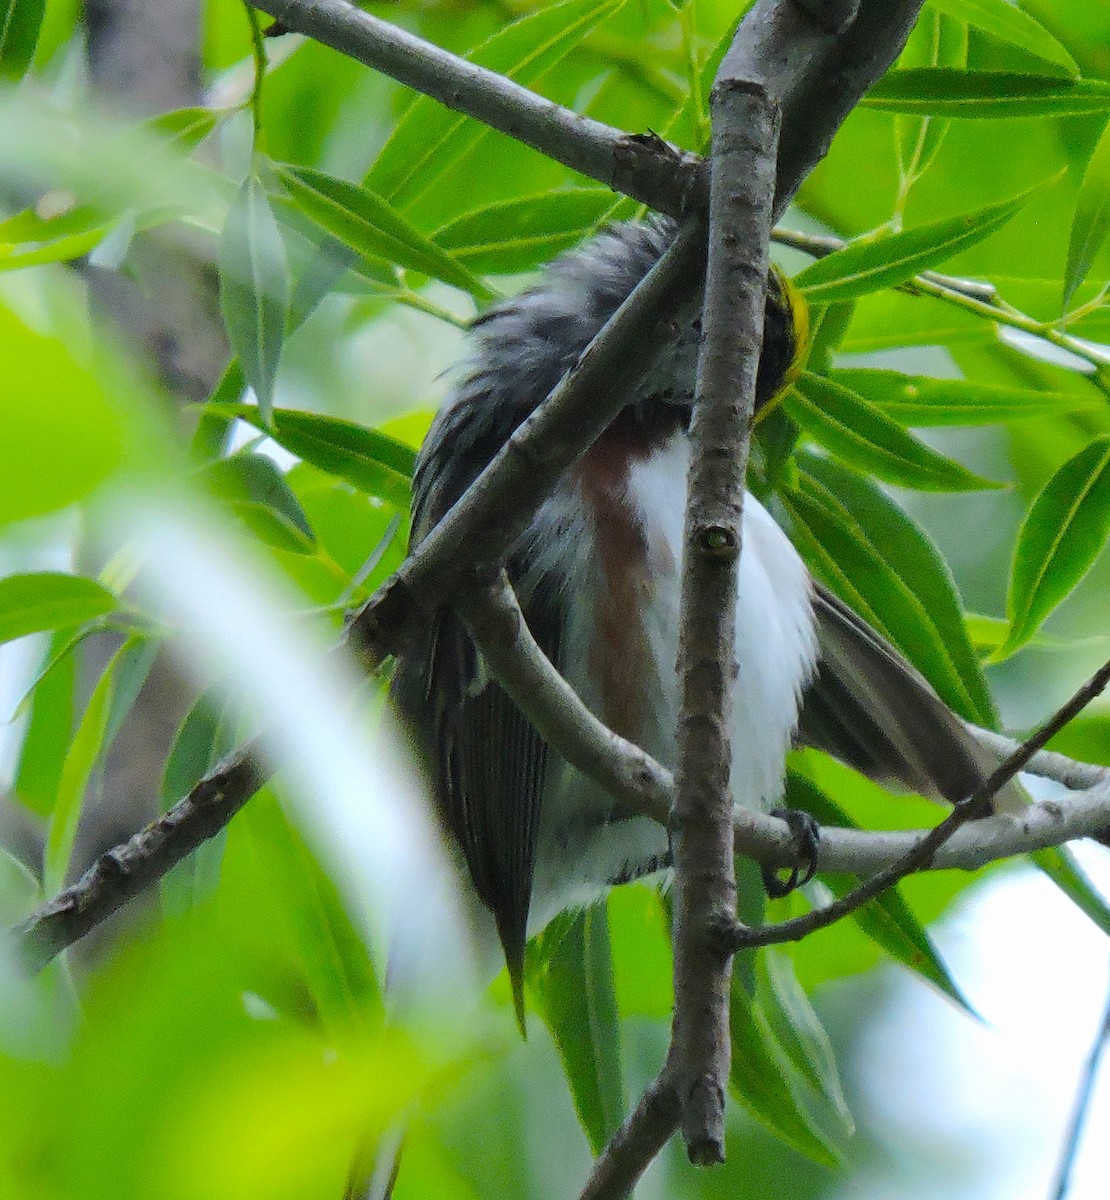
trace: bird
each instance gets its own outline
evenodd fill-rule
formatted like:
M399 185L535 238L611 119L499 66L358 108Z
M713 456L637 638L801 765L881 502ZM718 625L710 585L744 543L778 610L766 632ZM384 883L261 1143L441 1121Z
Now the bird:
M507 557L506 568L530 630L545 653L599 719L673 769L679 697L676 667L686 475L700 327L696 315L647 364L625 407L546 498ZM525 943L561 911L594 902L611 887L664 872L672 865L668 830L647 817L630 812L550 749L486 668L459 617L446 606L418 629L395 666L390 694L429 783L437 814L500 940L522 1029ZM744 498L737 612L730 785L735 805L768 811L782 799L785 756L793 743L817 746L875 779L954 803L970 794L997 764L913 666L847 605L813 578L787 536L755 494ZM414 472L410 547L416 548L530 413L541 403L663 252L676 232L673 221L657 218L611 225L546 266L536 283L480 315L471 329L471 353L425 438ZM756 388L756 407L775 399L796 377L806 352L807 314L803 297L772 267Z

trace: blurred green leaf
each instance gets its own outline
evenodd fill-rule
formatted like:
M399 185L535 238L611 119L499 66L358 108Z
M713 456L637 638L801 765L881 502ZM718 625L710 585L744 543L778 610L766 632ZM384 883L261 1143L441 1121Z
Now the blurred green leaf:
M845 301L904 282L920 272L946 261L959 252L983 240L1008 222L1033 196L1039 185L1008 200L988 205L977 210L894 233L861 238L806 267L792 280L810 303L830 304Z
M96 581L85 577L53 572L40 572L12 575L0 579L0 643L35 633L75 625L113 611L117 605L116 597Z
M1020 529L1014 551L1007 605L1011 626L1007 640L992 657L992 661L1001 661L1025 645L1048 615L1078 585L1101 552L1110 533L1110 435L1097 438L1061 466L1037 495Z
M607 909L603 902L581 911L561 914L529 947L525 982L556 1043L581 1123L595 1154L599 1153L625 1118L625 1103L620 1048L620 1029L615 992Z
M452 252L456 258L474 270L494 274L508 274L532 270L573 246L596 227L614 206L614 194L607 189L582 188L508 200L465 214L433 234L435 242Z
M112 657L96 684L66 755L60 778L44 855L44 888L48 894L54 894L64 885L87 789L107 735L117 671L125 662L134 644L129 640Z
M22 78L33 58L45 10L45 0L0 0L0 77L10 80L17 81Z
M264 420L268 422L272 407L275 379L281 356L289 305L290 282L281 234L263 187L253 174L244 180L229 208L219 245L219 272L221 309L231 345L238 358L247 383L253 388Z
M294 554L311 555L316 551L315 538L310 534L306 534L300 525L281 512L266 504L248 500L230 500L229 506L234 515L265 545Z
M51 810L57 795L63 764L73 731L76 662L73 653L63 653L72 643L71 630L55 631L44 656L43 667L30 697L29 715L19 756L14 783L14 796L34 812L45 815Z
M1067 846L1046 848L1029 853L1029 859L1104 933L1110 936L1110 905L1100 890L1092 883Z
M1067 263L1065 270L1062 306L1066 310L1076 290L1088 273L1110 230L1110 122L1108 122L1088 162L1076 201L1076 207L1070 234Z
M812 439L851 465L888 483L929 491L971 491L1001 486L969 471L958 463L939 454L914 437L884 413L842 384L827 377L804 371L784 400L787 413Z
M274 409L270 424L266 424L258 409L247 405L220 405L219 411L239 418L268 433L289 451L322 470L346 480L369 494L407 508L409 500L409 481L415 465L415 450L380 432L344 420L295 410Z
M277 170L279 178L300 210L357 254L383 260L425 274L466 291L480 301L489 301L495 294L488 286L451 253L419 232L386 201L370 190L311 169L279 166Z
M1075 410L1095 407L1099 402L1093 397L1029 388L1006 387L963 380L938 379L879 369L847 369L832 372L831 377L903 425L914 427L970 426L1041 417L1058 417Z
M1005 0L930 0L931 7L958 20L962 20L1002 41L1018 47L1043 60L1061 66L1070 76L1079 76L1080 69L1066 47L1029 13Z
M492 132L476 121L451 112L429 97L419 97L409 105L364 181L368 188L401 208L408 207L440 180L452 165ZM559 63L598 23L621 7L623 0L568 0L564 3L544 6L504 27L466 57L472 61L526 86L532 86L540 77Z
M1056 75L1036 75L1005 71L965 71L948 68L922 68L891 71L861 100L861 106L890 112L939 115L960 118L982 118L1003 119L1028 117L1080 115L1110 111L1110 83L1093 79L1072 80Z
M806 492L852 537L854 556L841 557L849 552L842 536L830 542L826 549L852 581L853 593L864 596L870 610L880 618L879 628L918 666L949 705L962 716L988 728L997 725L997 714L979 662L968 639L961 600L949 567L925 531L882 490L866 478L828 459L805 453L797 460ZM818 537L828 532L827 522L822 532L811 530Z
M219 110L206 107L186 107L161 113L147 122L146 127L152 132L164 137L170 142L190 151L194 149L212 133L219 122L227 115L229 110Z

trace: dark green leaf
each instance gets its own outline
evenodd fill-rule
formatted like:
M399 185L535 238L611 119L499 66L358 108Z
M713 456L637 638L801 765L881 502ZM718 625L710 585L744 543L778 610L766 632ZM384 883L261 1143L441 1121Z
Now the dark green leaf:
M272 412L272 426L266 426L259 411L248 405L221 405L219 411L238 417L269 433L289 451L322 470L345 479L361 490L406 508L409 501L409 482L415 463L415 450L384 434L344 420L295 410L277 409Z
M977 383L965 380L937 379L878 369L851 369L833 371L831 377L903 425L921 427L984 425L1036 417L1056 417L1077 409L1095 406L1099 402L1076 394Z
M829 514L822 536L829 533L828 524L839 520L844 540L851 539L853 559L844 561L833 546L828 547L853 582L855 593L865 595L870 611L880 614L886 634L924 673L948 704L965 718L989 727L997 723L997 714L979 662L969 640L960 597L948 566L928 536L887 494L864 477L826 458L804 453L798 463L807 494Z
M1049 847L1030 853L1029 857L1034 863L1105 934L1110 935L1110 907L1102 893L1089 879L1069 848L1065 847Z
M916 274L946 261L959 252L983 240L1004 225L1027 203L1038 188L1033 187L1010 199L953 217L882 236L868 235L813 263L792 280L810 303L826 304L847 301L906 281Z
M505 201L465 214L436 232L433 239L473 270L494 274L504 274L530 271L571 247L596 228L599 222L614 208L614 195L609 190L582 188Z
M874 941L895 959L936 987L968 1012L974 1012L953 979L923 926L913 912L899 886L887 891L852 914L852 920ZM787 792L791 804L796 804L815 817L821 824L856 829L856 824L816 782L793 765L788 767ZM837 897L846 895L859 881L850 876L821 873L821 879Z
M1110 232L1110 122L1108 122L1089 160L1078 195L1070 236L1063 294L1063 308L1067 308L1075 292L1088 273L1097 254Z
M115 610L117 602L113 594L94 580L85 577L49 572L12 575L0 580L0 642L5 642L33 633L76 625Z
M395 263L402 267L420 272L467 291L480 301L488 301L495 293L452 254L423 235L378 195L362 187L308 168L279 167L277 174L300 210L359 255Z
M14 81L21 79L29 66L34 55L45 10L45 0L0 0L0 77Z
M1007 605L1012 630L1004 644L993 657L994 662L1010 656L1028 641L1051 611L1075 588L1093 564L1110 535L1110 435L1098 437L1056 471L1034 501L1020 529L1015 547Z
M268 505L248 500L232 500L228 503L233 513L261 542L278 550L301 555L312 555L316 549L314 538L303 531L300 526L278 511Z
M855 467L888 483L928 491L970 491L1001 486L972 473L959 464L935 452L878 409L849 389L827 377L804 372L784 401L788 413L813 440Z
M596 1155L623 1121L625 1104L620 1051L620 1028L615 995L607 913L604 902L584 910L561 915L529 948L526 982L558 1048L580 1120Z
M289 305L289 280L285 252L279 229L261 183L252 175L245 180L232 202L220 240L219 263L221 309L233 351L237 356L247 383L254 389L264 420L269 420L276 374L280 360Z
M276 463L264 454L237 454L229 458L218 460L208 465L201 473L202 478L216 495L231 501L245 501L266 506L284 518L285 523L293 525L302 535L301 542L313 540L313 533L303 509Z
M1066 48L1042 25L1027 12L1006 0L930 0L931 7L960 21L964 21L1002 41L1018 47L1043 60L1061 66L1070 76L1080 75L1079 67Z
M493 134L478 122L448 110L430 97L419 97L408 107L365 179L366 186L395 205L406 208L440 180L443 175L482 139ZM569 0L561 4L544 6L501 29L467 57L474 62L529 87L567 55L598 23L621 7L624 0Z
M1110 112L1110 83L1100 80L1085 79L1073 81L1057 75L1036 75L998 71L964 71L947 68L924 68L889 72L863 99L862 106L894 112L938 115L962 118L1012 118L1077 115Z

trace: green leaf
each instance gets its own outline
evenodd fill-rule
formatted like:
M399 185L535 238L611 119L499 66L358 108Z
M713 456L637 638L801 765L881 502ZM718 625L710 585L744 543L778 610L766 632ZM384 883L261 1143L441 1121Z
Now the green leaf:
M16 82L23 77L33 58L45 10L45 0L0 0L0 77Z
M966 118L987 118L996 119L1077 115L1110 112L1110 83L1093 79L1071 80L1055 75L1036 75L999 71L965 71L948 68L922 68L889 72L861 101L861 106L893 112Z
M116 673L129 655L135 643L129 640L113 656L96 684L68 751L62 770L44 855L44 889L49 894L55 894L64 885L87 788L102 749L108 731Z
M972 473L959 464L935 452L878 409L843 385L827 377L804 372L784 400L787 414L815 441L853 466L888 483L928 491L971 491L1001 486Z
M620 1050L620 1029L615 992L607 910L603 902L581 911L563 914L530 945L525 981L557 1045L579 1117L595 1154L599 1153L625 1118L625 1102Z
M973 1011L952 977L923 926L906 900L901 887L897 886L888 890L852 914L852 919L862 931L893 958L930 983L969 1013ZM821 823L844 828L859 827L825 790L799 768L797 758L787 771L787 791L790 801L811 814ZM838 898L847 894L859 881L852 876L822 873L820 878Z
M247 383L254 389L264 419L268 422L273 400L275 379L281 356L289 305L289 280L285 252L280 232L261 183L252 175L245 180L231 204L219 246L219 272L221 309L232 348L238 357Z
M781 1046L762 1008L747 991L737 971L733 973L730 994L731 1064L729 1082L730 1092L762 1123L789 1145L816 1162L834 1168L840 1161L839 1149L817 1120L804 1099L808 1088L804 1075L795 1066L786 1050Z
M492 274L518 273L532 270L575 245L593 230L614 207L614 194L606 189L582 188L510 200L490 205L459 217L433 234L434 241L453 253L456 258L474 270Z
M968 37L967 24L938 12L925 9L899 61L906 67L948 67L965 68L967 63ZM900 216L910 186L924 174L935 158L947 133L949 122L938 118L900 114L894 117L895 142L899 153L900 173L902 178L897 209Z
M863 595L870 611L880 616L880 628L920 668L949 706L964 717L988 728L997 725L997 714L978 659L971 645L956 584L945 561L926 533L882 490L862 476L826 458L804 453L798 460L804 491L828 514L825 527L810 531L820 538L838 536L838 541L824 547L851 579L853 595ZM836 536L828 527L835 522L840 526Z
M1069 412L1096 406L1099 401L1076 394L983 384L962 380L938 379L879 369L848 369L832 371L831 379L842 384L901 424L914 427L964 426L985 425L1037 417L1060 417Z
M76 657L64 650L72 644L70 630L59 630L53 636L42 661L42 669L30 697L29 715L16 769L14 792L18 800L34 812L44 815L49 813L56 799L63 764L73 731Z
M841 1124L843 1137L850 1137L855 1131L854 1121L845 1097L831 1042L825 1029L796 975L790 955L781 948L768 946L757 957L757 977L756 994L774 1034L794 1065Z
M443 175L483 138L496 135L475 120L450 111L432 97L419 97L408 107L367 176L366 186L398 207L408 207L439 182ZM501 29L467 57L474 62L526 86L530 86L561 61L599 23L622 6L624 0L569 0L561 4L544 6Z
M0 580L0 643L35 633L75 625L113 611L117 605L116 597L96 581L85 577L49 572L12 575Z
M144 127L153 133L163 137L171 144L185 151L192 151L213 132L216 126L231 110L220 110L197 106L182 108L161 113L144 123Z
M1067 263L1065 271L1062 307L1066 310L1075 292L1089 271L1110 230L1110 122L1108 122L1090 158L1078 193L1069 241Z
M324 229L361 256L384 260L430 276L468 292L480 301L489 301L495 294L487 285L448 251L427 238L408 222L386 201L372 191L315 170L282 166L278 168L278 176L299 209Z
M990 661L1001 661L1026 644L1052 610L1077 586L1097 558L1110 534L1110 434L1095 439L1058 469L1035 499L1019 531L1012 564L1007 609L1011 624L1010 635Z
M287 409L274 409L270 426L265 425L259 409L246 405L219 405L219 411L239 418L268 433L289 451L322 470L345 479L361 490L402 507L408 507L410 492L409 482L415 465L415 451L404 444L377 431L340 419Z
M1030 200L1040 184L1010 199L953 217L883 236L861 238L805 268L792 280L810 303L826 304L850 300L906 281L916 274L948 260L959 252L983 240L1004 225Z
M931 7L958 20L964 21L1000 40L1016 46L1045 61L1059 65L1071 76L1079 76L1080 69L1066 48L1042 25L1027 12L1006 0L930 0Z
M259 541L275 549L299 555L310 555L316 552L315 540L310 534L306 535L302 528L286 516L268 505L248 500L230 500L229 505L234 514Z
M1068 847L1046 847L1032 852L1027 856L1100 929L1104 933L1110 936L1110 907L1100 890L1092 884Z
M313 532L304 511L277 464L264 454L242 453L209 463L199 475L216 496L234 502L248 502L270 509L300 533L300 543L314 543Z
M0 306L0 341L4 354L4 368L0 378L0 524L53 512L86 496L119 465L123 453L124 429L119 411L107 399L97 379L75 359L61 340L32 330L8 309Z

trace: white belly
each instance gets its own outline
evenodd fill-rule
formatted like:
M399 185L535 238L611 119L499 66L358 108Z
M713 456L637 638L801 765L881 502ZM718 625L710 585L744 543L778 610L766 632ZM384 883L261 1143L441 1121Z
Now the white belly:
M744 507L736 629L737 682L733 699L731 787L736 805L767 809L781 797L784 758L796 725L800 692L815 668L816 642L809 575L790 542L755 497L747 495ZM629 867L666 854L667 834L657 823L643 818L602 823L614 806L606 794L560 760L550 766L544 797L529 930L539 930L564 906L593 902L611 881L627 873ZM685 435L676 435L661 451L629 468L626 500L639 517L651 564L648 588L650 618L645 627L648 662L640 697L648 713L641 739L645 749L670 768L674 766L674 731L678 708L677 657L682 539L688 447ZM591 707L604 717L605 705L589 669L593 627L568 629L563 664L567 677ZM577 612L590 612L599 589L598 561L588 525L573 537L581 548L571 591Z

